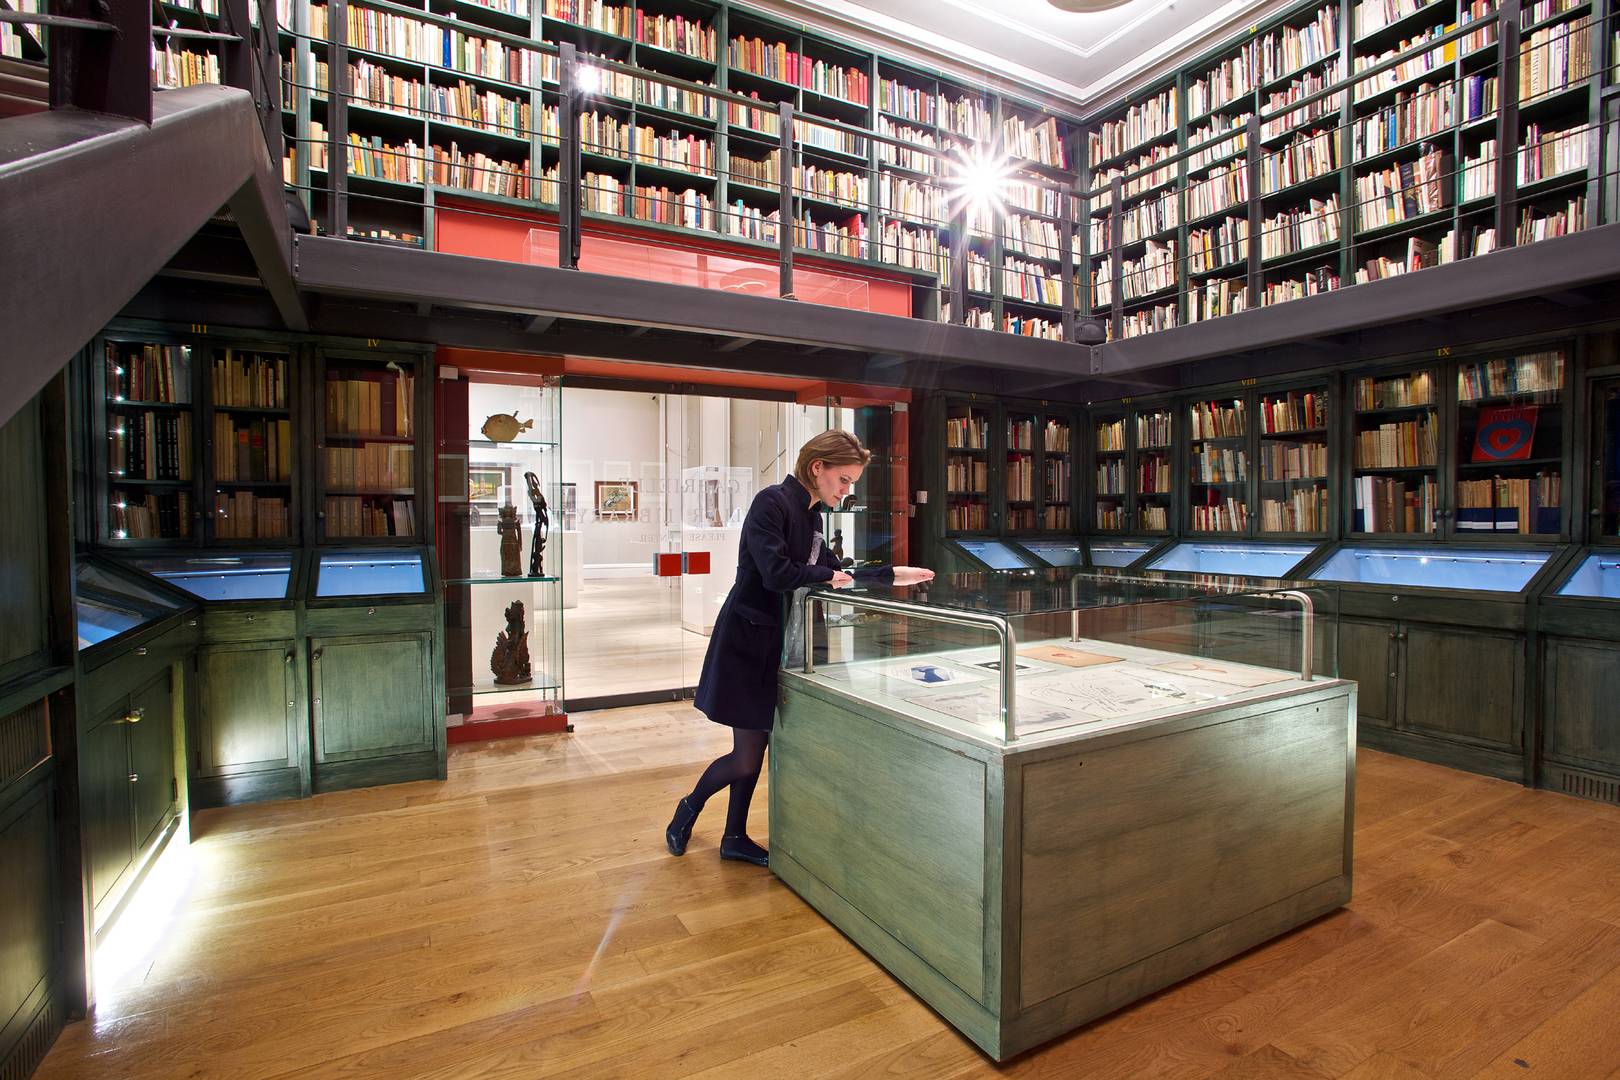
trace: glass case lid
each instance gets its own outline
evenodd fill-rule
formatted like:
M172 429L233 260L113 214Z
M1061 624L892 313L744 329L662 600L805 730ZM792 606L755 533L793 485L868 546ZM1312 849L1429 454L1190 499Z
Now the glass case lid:
M955 543L966 553L994 570L1028 569L1032 566L1030 559L1014 550L1010 545L998 540L956 540Z
M1126 567L1157 545L1157 541L1119 540L1092 539L1089 544L1090 556L1092 565L1103 567Z
M294 553L289 552L212 552L208 553L136 555L126 557L130 564L207 602L224 602L278 600L286 598L291 584Z
M78 648L82 650L109 640L181 610L181 604L161 591L115 574L93 562L80 562L76 570L76 613Z
M428 587L423 555L418 551L366 551L322 551L317 562L314 595L318 598L336 597L416 595L425 593Z
M1084 562L1084 550L1079 540L1020 540L1020 545L1041 560L1045 565L1054 567L1073 566L1081 566Z
M1150 571L1131 572L1110 568L1063 568L1032 570L958 573L939 576L919 586L862 586L836 590L822 584L812 587L834 603L838 595L852 594L952 610L1000 615L1008 618L1138 604L1165 603L1297 589L1303 586L1283 580L1203 574L1193 580Z
M1521 592L1552 555L1551 551L1528 549L1474 550L1439 547L1384 548L1345 546L1337 551L1309 576L1314 580L1356 584L1426 587L1482 591Z
M1186 541L1174 545L1150 563L1150 569L1204 573L1254 575L1273 577L1285 574L1302 561L1316 548L1312 543L1295 543Z
M1610 599L1620 600L1620 553L1595 553L1588 556L1580 562L1566 578L1557 591L1557 596Z

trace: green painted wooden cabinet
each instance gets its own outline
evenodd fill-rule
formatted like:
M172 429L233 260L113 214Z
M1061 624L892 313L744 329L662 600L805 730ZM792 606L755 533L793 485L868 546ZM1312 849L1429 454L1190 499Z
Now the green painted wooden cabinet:
M61 994L55 984L63 978L62 937L54 803L56 790L47 767L44 777L26 784L12 784L13 776L0 774L5 783L0 789L0 867L4 867L4 886L0 888L0 920L5 942L0 971L0 1076L26 1076L45 1051L62 1021ZM19 721L17 715L0 718L0 729Z
M428 632L310 640L314 761L318 770L334 764L433 752L436 724L434 709L435 696L430 681L433 668L433 640Z
M172 668L164 664L157 674L128 694L114 697L90 722L80 735L80 792L90 893L98 930L119 903L140 863L178 811L179 796L175 770L175 682ZM91 679L107 677L92 673Z
M298 646L293 638L208 644L197 651L198 712L192 767L205 805L269 798L296 797L308 787L303 778L302 725L304 714L298 676Z

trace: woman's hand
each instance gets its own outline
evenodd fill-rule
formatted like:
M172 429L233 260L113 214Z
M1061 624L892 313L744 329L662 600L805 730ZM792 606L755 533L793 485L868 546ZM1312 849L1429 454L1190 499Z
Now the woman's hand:
M906 566L896 566L893 571L894 575L894 585L899 586L909 586L927 582L933 579L935 575L932 569Z
M829 582L831 588L846 588L852 586L855 580L853 576L847 573L840 571L834 571L833 575Z

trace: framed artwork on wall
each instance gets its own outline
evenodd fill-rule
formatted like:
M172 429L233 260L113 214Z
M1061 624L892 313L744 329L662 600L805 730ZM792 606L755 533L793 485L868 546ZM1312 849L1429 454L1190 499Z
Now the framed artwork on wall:
M510 466L477 465L468 467L468 497L470 502L496 504L510 487L511 479Z
M595 505L597 517L603 520L616 520L633 521L636 515L638 490L638 484L634 481L595 481Z

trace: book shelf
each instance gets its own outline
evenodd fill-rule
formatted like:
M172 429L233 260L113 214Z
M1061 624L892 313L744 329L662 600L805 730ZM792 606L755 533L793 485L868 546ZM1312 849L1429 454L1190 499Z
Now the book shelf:
M1559 536L1566 533L1563 491L1567 365L1564 350L1556 349L1458 363L1456 370L1454 532L1459 536L1478 534Z
M1246 395L1195 400L1186 406L1188 422L1188 515L1185 528L1189 534L1210 533L1249 535L1253 503L1250 462L1250 404Z
M194 543L199 532L196 508L196 344L176 337L155 334L137 336L107 335L92 350L99 391L94 427L105 447L99 459L105 465L99 534L103 540L136 546L151 542Z
M1350 465L1351 513L1348 530L1352 534L1435 534L1440 512L1439 371L1427 366L1356 377L1351 383Z
M203 425L206 431L203 505L207 523L203 541L220 544L244 541L285 545L299 541L300 518L297 480L302 432L298 419L295 360L290 347L210 343L202 350L208 364L203 374L205 405Z
M433 247L433 208L441 196L489 200L543 211L556 208L559 154L557 45L568 41L578 50L586 96L581 124L585 216L632 221L655 230L705 234L747 247L774 248L786 226L797 250L821 258L908 273L919 282L917 314L934 315L938 284L946 278L947 219L932 157L865 137L869 129L939 150L997 142L1057 184L1071 184L1078 157L1071 122L1021 101L722 0L653 0L647 5L598 6L539 0L492 0L489 6L467 0L363 0L348 5L347 48L352 99L345 111L350 151L347 236ZM295 88L284 100L290 148L283 168L288 183L304 192L317 227L324 227L328 209L326 64L333 48L325 5L282 0L282 67ZM1056 250L1040 267L1023 267L1003 309L1000 284L983 288L981 324L1028 335L1062 338L1064 321ZM791 141L792 222L782 223L777 178L781 145L778 106L785 102L796 111ZM590 64L594 57L756 99L758 107L720 102L628 72ZM980 254L993 265L1030 255L1001 252L992 221ZM1051 221L1063 210L1049 194Z
M1260 535L1326 536L1333 532L1332 521L1334 506L1328 494L1331 471L1329 430L1330 392L1325 383L1303 388L1261 392L1259 398L1258 460L1259 464L1260 509L1257 530Z
M946 510L943 530L947 535L981 534L999 530L999 512L992 509L991 464L991 440L996 410L993 405L951 401L944 406L945 488Z
M1614 80L1604 5L1556 0L1521 7L1511 86L1502 84L1501 20L1489 0L1350 0L1327 4L1316 0L1274 15L1127 99L1105 105L1086 118L1085 311L1108 319L1110 336L1127 336L1297 299L1598 225L1599 159L1603 85ZM1306 100L1338 80L1390 63L1347 93ZM1262 115L1257 179L1248 174L1249 122ZM1494 19L1452 40L1426 46L1461 25L1482 18ZM1121 237L1110 235L1115 180L1120 183ZM1499 192L1497 160L1506 153L1507 188ZM1216 141L1175 163L1165 158ZM1119 259L1119 288L1111 279Z
M419 356L328 352L322 357L314 407L320 424L315 476L320 539L330 542L362 539L417 543L430 526L431 507L418 494L426 488L421 450L427 413L423 400L430 388L422 384Z
M1175 413L1169 405L1146 405L1092 413L1093 466L1090 529L1105 534L1162 535L1170 533L1175 495L1174 471Z

